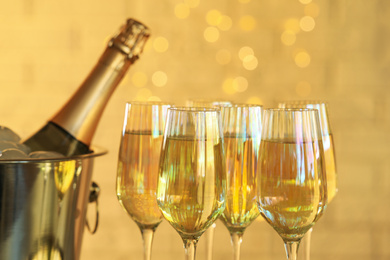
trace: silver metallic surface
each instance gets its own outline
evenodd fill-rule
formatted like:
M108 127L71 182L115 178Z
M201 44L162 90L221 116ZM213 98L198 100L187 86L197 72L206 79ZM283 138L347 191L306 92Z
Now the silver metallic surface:
M86 212L90 194L93 163L95 157L103 155L107 152L93 147L94 152L90 154L68 158L57 159L16 161L0 161L0 259L5 260L79 260L81 245L86 219Z

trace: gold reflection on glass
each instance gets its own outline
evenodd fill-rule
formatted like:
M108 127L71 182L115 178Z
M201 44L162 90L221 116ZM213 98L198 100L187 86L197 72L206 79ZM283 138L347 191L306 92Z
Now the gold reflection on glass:
M309 66L311 59L310 55L305 51L301 51L296 54L294 59L297 66L303 68Z
M283 32L281 36L281 40L284 45L289 46L293 45L295 43L296 39L296 34L293 32L295 31L287 30Z
M200 0L185 0L184 2L191 8L195 8L199 6Z
M152 92L149 89L143 88L141 89L137 92L135 100L138 101L144 101L148 100L149 97L152 96Z
M166 85L168 78L165 72L160 71L156 71L152 76L152 81L154 85L158 87L162 87Z
M286 31L291 31L295 33L295 34L299 32L300 30L300 25L299 20L295 18L290 18L292 19L288 19L285 23L284 26Z
M142 72L135 72L132 77L131 79L134 86L139 87L139 88L143 87L147 84L148 80L148 78L146 74Z
M232 78L227 78L223 83L222 88L224 92L228 94L232 94L236 93L236 91L233 85L234 79Z
M148 98L148 101L158 102L163 101L157 96L152 96Z
M190 9L188 5L183 3L180 3L176 5L174 10L176 17L181 18L179 19L184 19L188 17L190 13Z
M311 17L309 16L305 16L301 18L300 23L300 28L304 31L308 32L313 30L315 26L315 20Z
M206 21L209 25L216 26L220 24L222 20L222 15L220 11L214 9L209 11L208 11L206 15Z
M257 104L261 105L263 104L262 99L256 96L253 96L249 98L246 102L246 103L251 104ZM260 220L259 218L258 220Z
M304 11L305 15L313 17L317 17L319 14L319 9L318 5L314 3L311 3L306 6L305 5Z
M163 37L156 37L154 41L153 42L153 46L156 52L163 52L167 51L168 47L169 47L169 43L167 39Z
M224 49L220 49L216 54L216 60L219 64L224 65L228 64L231 60L231 54L228 50Z
M223 15L222 17L221 15L221 20L219 24L217 26L220 30L225 31L227 31L231 29L232 25L232 20L229 16Z
M241 48L240 49L238 53L239 58L243 61L244 60L246 56L250 55L254 55L254 51L251 47L247 46L245 46Z
M239 22L240 28L245 31L251 31L255 29L256 25L256 21L254 17L249 15L242 16Z
M75 159L70 161L65 161L58 164L55 169L55 183L58 193L60 199L62 200L62 199L64 195L71 185L72 184L74 175L76 171L76 163Z
M307 4L311 3L312 0L299 0L299 2L303 4Z
M243 67L248 70L253 70L257 68L258 64L258 59L253 55L248 55L244 58L243 63Z
M309 83L305 81L302 81L298 83L296 87L296 92L299 96L304 97L306 97L310 95L311 91L311 87L310 83Z
M248 80L246 78L242 77L236 77L233 81L233 87L236 92L243 92L247 90L248 86Z
M204 32L204 36L205 40L212 43L212 42L216 42L219 38L219 32L217 28L213 27L209 26L211 27L207 27Z

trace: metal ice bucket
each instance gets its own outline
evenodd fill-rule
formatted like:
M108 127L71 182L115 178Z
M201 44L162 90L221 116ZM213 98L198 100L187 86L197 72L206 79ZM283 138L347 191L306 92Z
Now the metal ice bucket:
M80 255L83 234L86 223L87 202L97 196L91 188L92 169L95 157L104 155L107 151L94 147L92 153L68 158L54 159L34 159L22 161L0 161L0 260L78 260Z

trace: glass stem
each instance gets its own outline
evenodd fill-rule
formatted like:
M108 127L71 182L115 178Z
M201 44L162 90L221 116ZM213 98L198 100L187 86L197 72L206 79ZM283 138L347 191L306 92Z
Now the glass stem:
M151 258L151 250L154 234L154 229L141 229L142 237L143 237L144 251L144 260L150 260Z
M214 232L216 225L214 222L206 231L205 233L206 237L206 259L208 260L212 260L212 256L213 242Z
M306 260L310 260L310 256L311 240L311 236L313 229L312 227L305 235L303 239L303 246L304 252L303 251L304 258L302 259Z
M285 241L285 248L288 260L297 260L298 250L300 241Z
M197 240L195 239L183 239L184 243L185 253L185 260L195 260L196 248Z
M240 258L240 248L241 246L243 233L241 232L232 232L231 235L231 240L233 247L234 260L239 260Z

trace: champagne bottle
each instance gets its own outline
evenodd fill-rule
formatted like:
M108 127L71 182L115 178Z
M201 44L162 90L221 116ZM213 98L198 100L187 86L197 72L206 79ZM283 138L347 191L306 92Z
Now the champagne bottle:
M53 151L58 152L66 156L78 155L90 152L89 146L105 107L109 99L125 74L131 65L138 59L149 36L149 29L141 23L132 19L128 19L126 24L121 28L118 34L111 39L102 55L93 69L78 89L65 105L40 130L23 142L34 151Z

